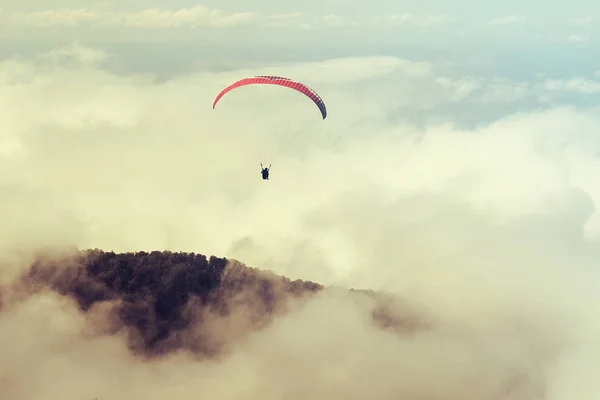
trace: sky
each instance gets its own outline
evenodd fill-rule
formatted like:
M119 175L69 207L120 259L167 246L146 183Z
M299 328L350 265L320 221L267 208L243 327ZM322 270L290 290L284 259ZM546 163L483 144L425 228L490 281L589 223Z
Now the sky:
M101 374L114 385L121 385L117 371L138 382L164 377L160 391L131 386L110 400L143 395L146 400L177 387L198 388L191 371L214 376L202 384L221 399L232 399L268 384L243 372L273 360L269 348L298 362L294 377L323 355L358 357L366 364L339 372L344 384L316 385L326 378L309 375L295 386L284 378L286 368L268 373L281 375L282 386L248 399L304 398L289 391L312 387L314 399L353 399L361 393L349 380L374 389L379 399L418 393L435 379L437 390L431 399L533 399L531 392L499 393L498 385L513 369L529 371L527 387L544 400L597 400L600 389L593 374L600 352L599 330L600 182L600 59L597 45L599 3L577 0L566 3L528 2L422 1L414 4L377 0L366 3L330 1L236 3L131 0L125 6L110 2L54 1L25 0L0 5L0 218L1 282L10 282L37 249L90 248L119 251L154 250L191 251L241 260L249 265L324 284L394 292L426 309L442 328L429 336L399 340L372 331L345 297L324 298L285 319L230 360L214 369L179 357L146 369L114 342L76 345L101 360L92 367L73 354L65 354L65 371L76 367L84 380ZM56 344L79 337L85 318L50 294L29 301L7 318L4 343L17 345L26 326L47 337L30 354L32 360L51 362ZM251 87L229 92L213 111L212 100L223 87L245 76L278 74L302 81L322 95L329 113L324 121L311 101L290 89ZM14 399L32 400L53 394L79 400L84 390L69 391L68 378L58 377L46 392ZM323 322L322 335L303 339L291 334ZM51 331L32 321L42 313L57 316ZM239 387L221 384L229 373L244 375ZM478 390L460 384L489 371ZM270 181L260 179L260 163L273 164ZM375 369L389 371L377 377L366 372ZM341 315L339 325L329 320L328 315ZM312 351L296 351L294 346L308 346ZM415 379L397 383L407 373ZM368 350L358 344L373 343Z

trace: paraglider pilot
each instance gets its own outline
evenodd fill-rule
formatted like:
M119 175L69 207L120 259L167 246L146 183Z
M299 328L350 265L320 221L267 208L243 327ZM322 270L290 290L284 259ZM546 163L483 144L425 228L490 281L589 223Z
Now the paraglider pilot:
M269 180L269 171L271 166L270 164L268 168L264 168L261 162L261 172L263 180Z

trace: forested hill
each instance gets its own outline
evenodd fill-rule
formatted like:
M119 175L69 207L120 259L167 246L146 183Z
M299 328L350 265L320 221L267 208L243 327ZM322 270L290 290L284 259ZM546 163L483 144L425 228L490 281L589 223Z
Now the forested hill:
M287 314L291 307L328 290L336 290L313 282L289 279L267 271L246 267L242 263L212 256L208 258L201 254L164 251L125 253L104 252L96 249L77 253L70 257L38 257L16 282L0 287L0 313L26 298L49 290L74 300L81 311L87 315L97 335L123 335L131 352L148 357L155 357L179 350L187 350L201 357L214 357L251 332L266 328L276 317ZM416 313L407 311L398 300L369 291L350 291L349 295L358 299L365 296L375 300L370 317L375 325L383 329L393 329L401 333L426 326Z

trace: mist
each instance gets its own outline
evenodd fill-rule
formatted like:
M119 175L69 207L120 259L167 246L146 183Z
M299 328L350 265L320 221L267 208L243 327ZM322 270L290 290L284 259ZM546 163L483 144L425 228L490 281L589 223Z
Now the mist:
M118 59L102 48L73 44L34 56L5 58L0 64L0 395L10 400L65 399L315 399L574 400L597 399L600 389L593 374L600 354L598 275L600 220L596 211L600 188L595 177L600 168L597 106L582 105L545 79L518 82L500 77L459 76L442 65L393 57L358 57L309 62L287 62L221 72L201 67L160 80L151 74L118 73ZM156 315L148 310L147 328L130 325L119 310L144 298L148 309L157 302L159 285L137 297L89 270L86 248L118 253L165 251L215 255L222 271L253 271L279 289L269 301L256 286L220 296L234 305L224 314L206 311L210 302L186 286L174 291L184 297L172 313L185 316L186 325L166 324L165 336L156 348L142 336ZM323 121L313 104L292 91L251 88L224 97L214 111L210 106L217 92L237 78L265 74L289 76L307 83L323 97L330 115ZM319 290L300 296L278 278L313 282ZM260 162L273 165L269 182L260 179ZM160 276L185 274L159 261ZM82 307L80 293L97 296L92 307ZM220 277L209 292L222 287ZM370 295L348 289L371 289Z

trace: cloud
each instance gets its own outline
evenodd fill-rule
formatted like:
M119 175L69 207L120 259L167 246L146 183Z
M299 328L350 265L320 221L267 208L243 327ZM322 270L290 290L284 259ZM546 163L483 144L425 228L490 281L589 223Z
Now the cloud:
M217 9L213 10L201 5L175 10L167 10L159 8L152 8L136 12L111 12L88 9L66 9L24 13L20 12L10 13L7 18L8 24L43 27L64 25L71 26L89 25L94 26L123 26L135 28L155 28L196 27L200 26L223 27L235 26L247 23L257 18L256 14L249 12L226 14Z
M191 8L176 10L177 11L163 10L158 8L148 9L135 13L118 13L109 16L101 24L132 27L139 28L160 28L183 27L193 27L202 26L223 27L238 26L253 21L258 16L254 13L249 12L235 13L227 15L218 10L211 10L203 6L199 5Z
M527 20L526 16L512 14L501 17L495 18L487 22L488 27L489 26L500 26L516 24L523 23Z
M589 42L591 38L574 34L568 37L568 41L573 42L579 42L577 43L585 42Z
M588 95L593 94L600 93L600 82L579 77L575 77L567 80L559 79L550 79L545 81L545 88L551 91L565 91L576 92L582 94Z
M327 284L389 290L428 313L436 327L428 332L402 339L375 329L364 320L366 305L357 305L341 294L326 295L306 304L237 346L232 355L217 362L201 362L181 353L156 363L143 363L128 354L119 335L96 338L85 336L88 320L70 303L51 293L42 293L1 314L3 349L17 349L19 357L5 350L0 359L0 379L7 379L10 399L83 397L93 392L114 398L157 398L201 393L212 398L299 398L330 399L420 397L452 399L487 398L574 398L575 388L595 399L597 382L586 374L598 356L598 272L600 140L597 106L580 107L563 96L542 104L539 95L560 96L563 87L594 87L588 83L568 84L568 77L546 77L539 81L516 81L503 77L487 77L432 62L388 57L358 57L312 62L283 63L217 72L201 69L162 80L144 73L118 74L108 67L115 58L97 49L75 45L31 58L9 58L0 63L0 169L0 230L3 281L24 265L31 251L41 248L96 247L114 251L168 249L193 251L237 258L258 267ZM249 87L228 94L213 111L212 99L224 86L243 76L275 73L293 77L316 89L328 105L329 117L323 121L313 103L293 90ZM274 162L270 182L261 181L259 163Z
M57 10L37 12L27 13L10 13L7 18L7 23L11 24L33 26L49 26L60 25L75 26L83 24L97 22L100 16L94 11L83 9L76 10L66 9L61 10Z
M446 14L426 16L416 16L410 13L405 13L401 14L396 14L388 17L388 23L392 25L400 25L411 24L424 27L438 25L452 22L456 21L454 17Z
M420 27L428 27L451 23L455 20L452 16L444 14L438 15L416 15L409 13L404 13L400 14L395 14L385 17L380 16L352 17L334 14L323 15L315 21L307 20L303 22L304 29L317 29L323 27L336 28L349 27L358 28L381 27L399 27L403 26Z
M270 26L284 27L297 24L302 24L305 17L304 13L297 12L297 13L284 14L271 17L267 23Z
M581 26L588 25L592 22L593 18L592 16L587 16L585 17L573 18L568 21L570 25Z
M153 8L130 12L105 10L101 8L87 9L63 9L32 12L9 12L4 19L7 24L17 26L21 25L35 27L68 26L119 27L149 29L161 29L183 27L187 28L208 27L222 28L246 25L250 23L261 24L272 27L288 27L292 26L317 27L338 27L342 26L361 27L375 26L386 23L392 26L407 25L426 27L451 22L453 18L447 15L420 16L408 13L394 15L390 17L370 16L358 18L331 14L320 16L309 15L301 12L271 15L263 15L253 12L240 12L228 14L218 9L211 9L201 4L190 8L173 9Z

